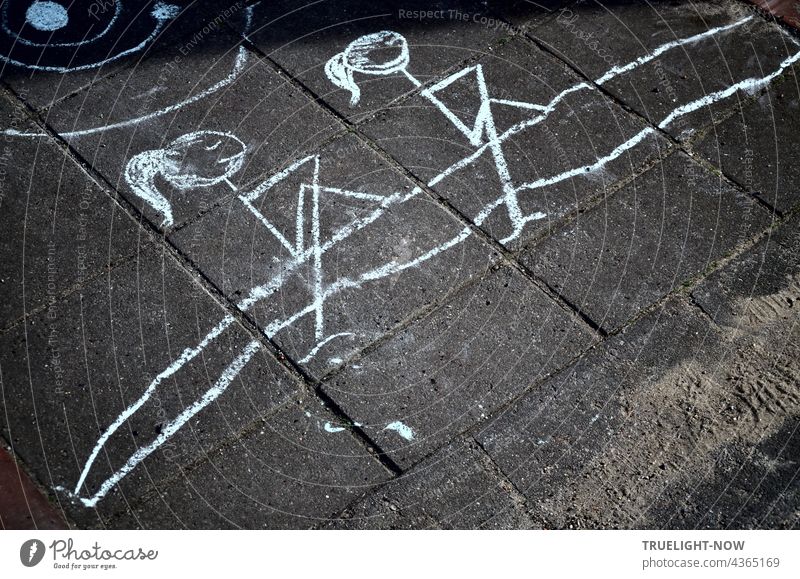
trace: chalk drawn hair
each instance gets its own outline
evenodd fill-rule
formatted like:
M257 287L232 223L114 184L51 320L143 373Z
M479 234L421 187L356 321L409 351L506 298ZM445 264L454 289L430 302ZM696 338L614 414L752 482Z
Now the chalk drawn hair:
M354 106L359 103L361 91L354 78L354 72L370 75L385 76L404 71L409 63L409 49L406 39L398 33L390 31L382 31L360 37L348 45L346 49L329 60L325 67L326 76L338 87L348 90L351 94L350 105Z
M135 194L141 198L163 216L162 226L168 227L174 224L171 203L158 191L155 181L158 175L171 185L181 190L212 186L226 181L242 167L246 150L245 143L230 133L214 131L198 131L181 136L162 149L144 151L134 156L128 163L125 170L125 179Z

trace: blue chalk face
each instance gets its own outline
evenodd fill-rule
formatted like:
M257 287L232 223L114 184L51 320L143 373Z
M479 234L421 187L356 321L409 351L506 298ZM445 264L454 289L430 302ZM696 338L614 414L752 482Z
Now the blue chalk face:
M5 0L0 9L0 65L4 71L10 66L42 71L62 73L95 68L144 50L180 11L180 7L166 2L156 2L144 10L141 3L127 0Z

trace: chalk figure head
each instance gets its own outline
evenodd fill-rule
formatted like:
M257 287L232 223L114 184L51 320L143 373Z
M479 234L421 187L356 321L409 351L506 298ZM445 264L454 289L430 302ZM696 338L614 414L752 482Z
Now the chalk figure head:
M382 31L360 37L348 45L346 49L329 60L325 68L327 77L337 86L351 92L351 106L355 106L360 101L360 89L355 81L354 73L369 75L385 76L405 71L410 61L409 50L406 39L399 33L391 31Z
M158 176L174 187L182 190L214 186L227 180L240 170L244 162L246 147L242 141L230 133L214 131L198 131L178 137L163 149L144 151L134 156L128 163L125 170L125 179L135 194L143 200L163 217L162 226L168 227L174 224L171 202L159 190L157 180Z
M231 177L241 169L244 161L246 146L241 140L229 133L213 131L202 131L184 135L172 141L164 151L164 161L161 174L173 186L181 188L192 188L212 186L218 184Z

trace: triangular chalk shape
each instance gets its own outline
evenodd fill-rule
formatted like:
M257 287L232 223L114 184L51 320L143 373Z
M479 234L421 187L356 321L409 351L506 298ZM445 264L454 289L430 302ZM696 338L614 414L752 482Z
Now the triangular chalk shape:
M439 109L469 140L472 145L476 146L480 144L483 136L487 103L487 91L483 74L482 65L475 65L461 70L449 76L427 89L423 90L421 94L433 102ZM473 75L474 88L477 92L480 100L474 119L468 119L466 123L454 112L436 95L440 93L466 77Z
M522 122L526 122L541 116L545 108L541 105L530 103L500 99L491 99L490 104L491 116L494 122L495 128L498 135L502 135L509 129Z
M313 191L319 187L319 156L311 155L296 162L280 172L272 176L249 193L239 196L240 200L273 235L294 256L298 256L304 250L303 225L305 218L306 192L309 189ZM256 207L256 203L264 196L271 193L281 195L295 199L294 212L291 220L292 226L277 227L265 212Z

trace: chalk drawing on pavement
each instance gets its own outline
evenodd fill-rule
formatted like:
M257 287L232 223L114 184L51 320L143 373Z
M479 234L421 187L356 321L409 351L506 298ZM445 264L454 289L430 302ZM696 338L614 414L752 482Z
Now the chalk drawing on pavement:
M0 61L29 70L46 72L69 73L99 68L107 64L142 51L162 32L165 27L180 11L179 7L163 2L156 2L147 16L152 20L152 25L143 38L133 45L121 48L116 42L109 51L103 50L103 58L82 60L84 54L97 54L92 45L105 37L114 40L115 35L110 33L117 27L123 7L122 0L113 1L114 7L97 13L95 19L89 17L87 12L80 10L80 3L70 2L9 0L4 2L0 14L0 29L12 42L11 46L20 44L41 49L40 51L32 51L30 60L19 60L20 56L0 53ZM118 31L116 38L117 43L122 33L132 34L131 27ZM15 15L23 15L21 21L11 22ZM70 12L77 13L73 19L68 16ZM56 61L64 62L61 64L45 64ZM27 9L21 9L27 3Z
M274 295L301 266L311 265L315 273L311 300L295 312L262 324L261 332L270 339L307 316L314 316L316 344L300 361L306 364L330 341L352 337L353 331L325 336L325 301L347 289L355 289L434 260L475 234L468 225L450 238L423 249L403 262L393 259L377 267L369 267L358 273L324 282L325 254L344 240L374 223L387 211L423 193L422 187L396 192L347 191L325 186L318 156L307 156L266 180L250 192L239 192L228 177L241 165L241 159L225 157L223 162L194 177L182 171L179 164L167 168L169 152L179 150L190 153L196 145L211 151L220 142L242 142L229 133L192 133L174 141L166 151L133 157L125 174L131 189L169 221L172 212L168 202L152 186L157 176L191 187L225 180L248 210L260 214L253 203L300 167L312 167L312 178L301 186L298 195L312 195L317 227L306 241L298 231L288 236L278 230L264 215L258 220L287 250L289 256L269 281L251 288L246 296L236 304L243 313ZM360 91L357 84L359 74L401 74L461 132L473 151L426 182L431 188L489 152L503 188L497 197L469 218L479 227L496 211L505 211L513 224L513 232L502 241L506 243L520 236L526 224L546 216L539 211L523 214L517 199L545 186L599 170L655 134L656 127L646 127L586 165L514 186L502 145L512 136L547 119L570 93L589 91L652 60L658 54L723 33L747 22L749 18L666 44L626 65L613 68L591 83L581 82L555 95L547 104L492 99L481 65L468 66L427 88L408 72L408 46L401 34L385 31L361 37L327 62L326 71L334 84L349 91L354 105L359 103ZM93 463L111 435L148 400L163 380L175 374L221 335L234 321L228 315L194 347L189 348L152 381L141 398L126 409L98 439L71 494L88 507L95 506L126 475L201 409L221 394L257 351L257 341L242 350L207 393L185 409L155 440L132 455L122 467L86 496L81 494ZM318 201L321 194L348 195L374 202L373 210L339 228L329 239L321 239L318 223ZM763 76L745 79L724 89L676 107L657 124L662 129L687 114L740 92L761 89L800 59L800 51L782 61L778 68ZM462 121L437 97L450 83L473 74L481 100L479 112L472 127ZM498 103L530 111L530 117L499 133L496 128L491 106ZM413 426L397 419L377 429L391 431L412 443L419 435ZM324 431L337 434L343 427L327 424Z
M69 65L59 66L41 64L42 55L38 54L35 62L22 62L0 52L0 61L34 71L62 73L69 73L98 68L142 51L158 37L168 22L179 14L180 10L177 6L157 1L150 14L155 23L153 30L136 46L116 52L102 60L79 64L73 62L76 50L87 46L105 36L114 28L122 9L123 0L113 0L114 10L102 10L102 17L110 14L108 22L104 28L92 36L85 34L78 40L60 42L52 37L52 32L43 40L36 41L27 39L20 33L13 32L9 27L8 8L12 1L4 3L0 16L2 23L0 29L12 40L12 44L20 43L46 50L70 49L65 52ZM219 92L233 83L244 71L249 59L249 53L243 45L237 48L233 66L228 74L210 86L186 98L162 108L143 114L116 122L99 126L76 129L60 133L64 139L75 139L112 130L127 128L177 111ZM37 1L30 4L28 12L33 10L31 28L51 26L63 21L60 10L61 4ZM3 129L2 134L15 137L44 138L49 136L44 132ZM260 1L244 7L245 22L244 35L251 29L253 11ZM53 32L69 28L68 22ZM87 15L81 14L85 21Z

